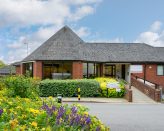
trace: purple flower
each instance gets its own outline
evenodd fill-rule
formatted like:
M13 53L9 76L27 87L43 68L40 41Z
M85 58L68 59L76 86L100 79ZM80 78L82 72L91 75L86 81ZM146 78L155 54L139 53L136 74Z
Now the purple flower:
M54 111L56 110L56 107L54 106L53 105L51 109Z
M3 109L0 109L0 117L2 115L3 111Z
M86 124L89 124L91 121L90 117L87 117L86 120Z
M100 131L100 127L98 126L96 129L96 131Z
M57 120L58 119L59 119L64 115L65 111L64 107L62 105L58 110Z
M48 105L44 104L43 105L41 108L41 109L46 110L49 108Z
M81 118L81 116L77 115L75 119L76 124L78 124L80 122Z
M47 105L45 104L40 108L46 111L49 116L51 116L56 109L55 105L54 107L53 105L51 108Z
M74 106L71 108L72 114L76 114L77 112L77 107Z

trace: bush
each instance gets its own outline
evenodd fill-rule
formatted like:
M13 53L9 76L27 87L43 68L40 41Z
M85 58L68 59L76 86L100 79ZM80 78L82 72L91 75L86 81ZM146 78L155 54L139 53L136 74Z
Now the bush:
M97 81L93 80L81 79L83 80L45 80L41 82L39 87L40 91L40 96L44 97L51 96L57 96L57 94L61 94L65 97L72 97L77 96L78 87L79 88L81 89L80 93L82 97L93 97L98 96L100 95L99 90L99 83Z
M95 78L95 80L99 82L101 90L101 96L110 97L115 97L115 98L119 97L123 97L125 93L125 83L126 85L125 81L121 80L119 80L119 81L113 78L106 78L100 77L102 78ZM107 83L118 83L119 84L120 92L117 92L116 89L111 89L113 88L107 89ZM107 92L108 90L108 94Z
M38 89L39 81L37 79L29 78L31 77L19 76L8 76L4 78L3 79L3 83L6 87L7 88L6 93L6 95L9 97L14 97L19 96L23 98L34 98L38 97L39 90Z

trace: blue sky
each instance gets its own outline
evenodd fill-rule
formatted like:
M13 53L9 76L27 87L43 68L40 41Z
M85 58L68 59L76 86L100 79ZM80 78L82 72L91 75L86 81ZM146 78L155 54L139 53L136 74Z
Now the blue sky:
M70 26L84 41L111 42L143 42L153 46L164 46L164 10L163 6L164 4L164 0L43 0L6 0L0 4L0 59L8 63L21 60L27 56L26 45L22 44L26 42L29 43L29 53L35 49L52 35L58 30L65 25Z

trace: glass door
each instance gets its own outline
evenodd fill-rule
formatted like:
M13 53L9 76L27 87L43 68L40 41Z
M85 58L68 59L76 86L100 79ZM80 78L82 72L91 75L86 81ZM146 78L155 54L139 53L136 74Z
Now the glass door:
M114 68L116 68L115 65L105 65L105 76L115 77L115 75L116 69Z

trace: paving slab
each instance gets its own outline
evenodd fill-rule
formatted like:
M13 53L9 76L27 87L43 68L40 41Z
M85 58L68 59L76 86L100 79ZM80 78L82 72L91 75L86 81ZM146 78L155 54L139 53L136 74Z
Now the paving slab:
M136 88L132 86L132 88L131 88L133 92L133 103L150 103L155 104L158 102L156 102L149 97L147 96Z

